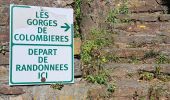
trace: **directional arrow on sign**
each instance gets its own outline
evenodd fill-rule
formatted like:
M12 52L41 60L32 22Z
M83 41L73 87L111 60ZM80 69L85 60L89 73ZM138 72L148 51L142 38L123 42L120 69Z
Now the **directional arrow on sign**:
M65 28L65 32L69 30L71 28L67 23L63 23L65 24L65 26L61 26L61 28Z

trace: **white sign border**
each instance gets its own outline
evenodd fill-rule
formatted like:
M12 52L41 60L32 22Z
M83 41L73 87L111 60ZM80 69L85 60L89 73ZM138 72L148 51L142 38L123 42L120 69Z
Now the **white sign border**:
M74 49L74 43L73 45L74 41L74 38L73 40L74 35L74 31L73 24L71 26L71 37L72 41L70 47L71 45L72 51L72 79L69 81L59 81L43 82L13 82L12 79L12 52L13 54L12 49L13 45L15 45L13 42L12 36L13 32L13 10L15 7L24 8L31 8L30 6L26 5L20 5L10 4L10 29L9 27L10 33L10 52L9 59L10 57L9 64L10 64L9 69L9 85L12 85L10 86L15 85L34 85L49 84L58 84L56 83L63 84L74 83L74 51L73 47ZM60 45L54 45L57 46L62 46ZM37 46L39 45L34 44ZM20 44L23 45L25 44ZM69 45L64 45L67 46ZM42 45L41 43L40 45Z

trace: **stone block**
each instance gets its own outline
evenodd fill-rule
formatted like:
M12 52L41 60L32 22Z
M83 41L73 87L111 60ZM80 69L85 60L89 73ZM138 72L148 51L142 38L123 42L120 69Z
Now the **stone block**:
M6 76L8 72L8 69L4 66L0 66L0 76L3 77L1 76Z
M167 14L163 14L159 16L159 20L162 21L169 21L170 19L170 15Z
M1 52L0 55L0 65L4 65L9 64L9 53L7 51L7 54L6 52L4 56Z
M22 96L17 96L15 97L10 97L9 100L24 100Z
M0 42L8 42L9 40L9 33L4 33L6 34L0 34Z
M81 51L81 43L82 43L80 38L74 38L74 55L80 55Z
M160 5L154 0L130 0L129 3L129 9L132 13L136 13L151 12L162 12L165 10L163 9L162 9L161 5ZM156 0L159 2L160 2L160 0Z
M24 94L25 93L22 88L16 87L11 87L7 85L1 85L0 88L0 94L9 95L17 95Z
M0 26L8 25L8 20L9 22L8 18L9 20L9 15L6 13L8 12L4 13L0 13Z
M76 77L81 77L82 75L81 60L80 62L80 60L75 58L74 61L74 68L75 66L74 71L75 72L74 75Z
M154 14L147 14L143 13L145 14L134 14L130 16L131 19L135 21L146 22L154 22L158 21L158 15Z
M126 80L117 81L116 83L117 85L117 89L116 90L113 94L113 96L122 97L127 97L125 98L129 97L133 97L136 91L138 94L138 95L143 96L147 95L148 91L149 85L144 83L141 83L135 80L130 80L126 79Z
M120 49L114 48L110 49L108 48L104 48L106 49L102 50L102 55L106 56L107 55L114 55L118 57L132 57L130 56L137 57L143 57L147 51L147 49L139 48L124 48Z
M163 43L165 40L165 38L160 38L159 36L149 35L144 36L146 35L142 36L144 35L139 36L141 35L137 36L132 36L118 37L115 38L115 42L120 43L125 43L129 44L134 43L139 44L143 43L148 44L159 43Z

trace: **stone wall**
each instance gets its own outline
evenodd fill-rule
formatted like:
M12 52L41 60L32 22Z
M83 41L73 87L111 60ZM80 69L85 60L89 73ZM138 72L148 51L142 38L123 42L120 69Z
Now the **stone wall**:
M166 93L161 94L158 100L169 100L170 98L168 93L170 93L170 82L164 82L156 78L150 81L144 81L140 79L139 71L144 71L153 74L155 67L155 61L157 61L157 57L144 59L147 53L149 52L153 53L158 52L167 56L168 58L170 55L170 16L169 14L170 8L168 8L169 0L82 0L81 8L81 12L80 31L83 43L90 38L90 34L92 29L105 30L111 32L114 36L110 36L114 41L110 47L100 49L101 55L105 56L108 55L113 55L121 60L117 62L112 61L105 64L104 68L110 71L111 80L115 82L117 86L115 93L108 93L104 85L92 84L85 81L83 77L81 79L82 73L80 58L80 50L81 42L80 38L75 38L75 73L75 84L65 85L61 90L53 89L58 86L52 85L30 86L21 86L9 87L8 84L9 52L9 3L40 6L55 7L68 7L74 8L75 4L74 0L46 0L43 3L42 0L0 0L0 67L0 100L57 100L94 100L98 99L103 100L113 99L118 100L150 100L151 96L154 91L150 90L151 86L160 87L166 90ZM118 20L124 20L129 22L117 23L112 23L108 21L108 17L112 10L113 10L125 3L128 3L125 5L128 9L129 14L117 14L113 16ZM170 64L166 62L160 65L160 72L164 75L168 76L170 73ZM138 64L135 63L137 59ZM133 58L134 56L135 60Z
M78 83L73 86L69 86L67 87L61 92L52 88L50 85L38 86L22 86L10 87L8 86L9 68L9 22L9 5L12 4L28 5L35 6L40 6L64 8L74 8L75 2L72 0L0 0L0 100L47 100L52 99L50 100L63 99L73 99L79 96L79 98L86 98L84 97L80 97L81 94L74 88L78 87ZM75 48L75 75L77 83L81 80L78 78L82 76L80 65L80 58L79 56L80 52L80 48L81 40L78 38L76 38L75 41L75 45L77 45ZM80 85L80 89L84 86L82 85L84 84ZM87 89L85 89L81 91L87 91Z
M140 15L136 16L137 19L139 16L141 19L141 20L145 20L142 22L155 22L157 19L158 22L158 17L155 21L154 19L157 16L151 17L154 15L162 14L164 13L168 13L168 7L164 5L160 5L163 4L162 1L163 0L88 0L83 0L82 3L82 16L81 27L81 31L84 36L84 38L87 38L88 36L87 34L89 33L91 29L96 28L102 28L107 29L109 25L108 26L107 18L111 10L115 10L113 9L120 4L122 4L122 1L127 1L128 4L127 5L129 9L129 11L133 14L142 14L142 16L140 17ZM151 18L152 18L151 20L148 19ZM122 16L126 17L125 15ZM143 18L142 19L141 17L143 16ZM139 21L141 21L140 20L136 19ZM146 15L144 14L147 13ZM148 15L149 13L149 17ZM159 3L161 4L158 4Z
M98 55L103 58L105 57L104 61L107 61L107 57L112 57L112 59L109 59L107 64L101 67L105 69L109 68L108 69L112 78L110 79L117 84L117 88L111 96L112 99L117 100L152 100L150 99L159 100L169 100L170 96L168 96L170 92L169 88L169 82L160 81L159 79L155 78L151 81L141 80L140 71L144 71L146 76L155 73L156 66L159 66L161 73L170 73L170 71L166 72L169 70L170 66L169 62L161 62L161 65L159 65L161 57L165 57L164 61L166 59L170 59L170 44L169 40L170 36L169 32L170 28L169 1L167 0L82 0L82 19L80 28L83 36L83 43L89 43L85 41L92 41L92 44L94 39L92 34L95 29L101 32L101 30L106 30L107 34L100 38L107 39L112 38L113 41L107 46L102 47L102 45L96 49L94 46L95 50L91 55L94 56ZM156 88L161 87L165 87L166 93L159 93L162 95L153 96L150 90L152 87ZM101 93L96 93L94 90L90 95L92 99L97 97L105 99L98 95L104 95ZM154 55L159 52L159 56ZM83 68L86 69L86 66ZM155 90L160 91L161 90Z

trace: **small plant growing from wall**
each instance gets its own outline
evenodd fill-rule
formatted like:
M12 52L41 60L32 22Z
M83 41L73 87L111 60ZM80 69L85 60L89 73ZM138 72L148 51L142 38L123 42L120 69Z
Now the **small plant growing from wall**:
M0 54L1 52L4 56L6 52L6 50L5 48L7 47L0 45Z
M170 59L165 55L164 54L160 54L156 59L156 63L159 64L161 64L170 63Z
M146 52L144 56L144 59L151 58L155 58L160 55L160 53L153 50L149 50L151 51Z
M84 68L84 76L87 81L91 83L98 84L106 86L107 87L109 92L114 92L115 88L115 85L110 85L108 86L110 80L109 80L110 78L108 70L104 70L103 65L104 67L104 64L113 59L117 61L118 60L120 60L116 58L118 57L113 58L112 56L102 55L102 48L109 47L113 42L114 41L111 33L105 30L101 30L93 29L92 31L91 29L90 37L83 43L82 48L81 58Z
M53 84L49 86L53 89L62 90L62 89L64 86L65 85L58 83L60 84Z
M128 1L126 0L123 1L125 2L117 4L114 9L109 12L107 19L107 21L113 24L120 23L125 23L129 22L129 18L120 19L116 17L119 15L128 15L129 14Z
M112 84L108 84L107 91L111 93L115 92L116 88L116 87L115 83L110 83Z
M107 73L103 71L99 72L98 74L94 75L88 75L86 78L86 79L88 82L102 84L107 85L108 79L108 73Z
M154 74L157 79L158 77L161 73L161 69L160 65L156 65L158 66L155 66L155 69Z
M134 56L130 56L132 57L129 57L129 61L127 62L134 64L138 64L140 60L140 59Z
M153 79L154 79L154 74L149 72L141 72L140 75L140 79L143 80L149 81Z
M84 42L82 46L82 49L81 58L84 66L87 66L83 68L85 68L85 70L89 71L89 69L93 69L92 73L91 72L87 72L87 75L95 73L96 71L96 73L100 70L102 69L103 63L107 62L108 61L107 57L101 55L102 53L102 48L103 48L110 45L113 41L113 39L112 34L108 32L105 30L99 30L93 29L90 34L90 38L85 41Z
M169 94L168 91L167 87L166 87L162 84L156 84L151 86L150 86L148 94L148 99L151 100L161 100L161 97L165 96Z
M161 72L161 65L157 64L154 68L154 70L152 71L141 71L139 72L140 78L139 77L140 80L151 81L151 80L156 78L157 79L161 81L166 82L170 81L170 75L169 75L165 73Z
M75 10L75 17L76 21L74 25L75 30L75 34L74 37L76 38L77 37L81 37L80 30L81 14L81 7L82 1L80 0L74 0L75 2L74 8Z

